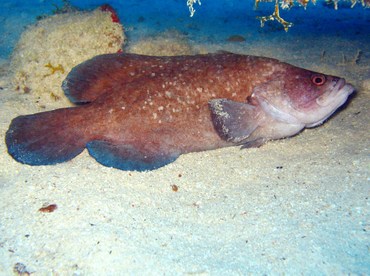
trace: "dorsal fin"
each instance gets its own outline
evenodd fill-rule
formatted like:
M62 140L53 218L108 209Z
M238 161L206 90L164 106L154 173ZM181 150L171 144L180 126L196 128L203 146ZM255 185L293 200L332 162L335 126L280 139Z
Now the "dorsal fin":
M144 71L139 69L145 68L146 63L150 62L154 58L149 56L143 56L132 54L126 54L118 53L116 54L106 54L97 56L74 67L63 82L62 87L66 96L68 97L70 101L76 104L82 104L92 102L101 95L111 91L117 89L134 80L147 75L150 74L149 70L144 74L140 72Z
M235 54L235 53L225 50L224 50L220 49L222 50L218 50L214 53L219 54Z

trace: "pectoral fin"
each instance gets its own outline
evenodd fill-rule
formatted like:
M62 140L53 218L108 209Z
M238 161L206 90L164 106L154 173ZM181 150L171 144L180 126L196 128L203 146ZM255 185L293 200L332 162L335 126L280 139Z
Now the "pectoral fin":
M214 127L217 132L222 139L235 143L240 143L247 139L257 128L259 125L258 114L259 116L259 108L250 104L237 102L225 99L215 99L210 101L209 102L209 106Z

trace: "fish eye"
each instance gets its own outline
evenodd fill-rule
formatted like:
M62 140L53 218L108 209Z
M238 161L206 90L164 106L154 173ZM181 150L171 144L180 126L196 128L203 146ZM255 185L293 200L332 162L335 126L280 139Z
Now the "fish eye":
M323 85L326 81L326 79L324 75L319 74L315 74L311 76L311 80L315 85L319 86Z

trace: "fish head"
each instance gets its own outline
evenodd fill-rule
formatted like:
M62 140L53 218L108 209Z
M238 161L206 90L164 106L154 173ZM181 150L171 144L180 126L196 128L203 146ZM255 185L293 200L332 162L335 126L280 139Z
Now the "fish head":
M354 87L346 82L343 78L322 74L291 66L274 75L273 79L255 87L249 100L257 101L265 112L278 121L290 124L301 125L304 127L313 127L322 123L336 111L339 107L345 103L349 95L354 92Z

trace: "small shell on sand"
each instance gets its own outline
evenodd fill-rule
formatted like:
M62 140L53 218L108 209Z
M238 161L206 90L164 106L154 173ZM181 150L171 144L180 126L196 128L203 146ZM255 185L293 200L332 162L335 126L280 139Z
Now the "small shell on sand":
M366 79L364 80L363 81L361 85L362 87L362 90L368 92L366 93L370 93L370 79Z
M243 42L247 40L243 37L244 36L239 35L232 35L228 37L227 40L229 42Z

